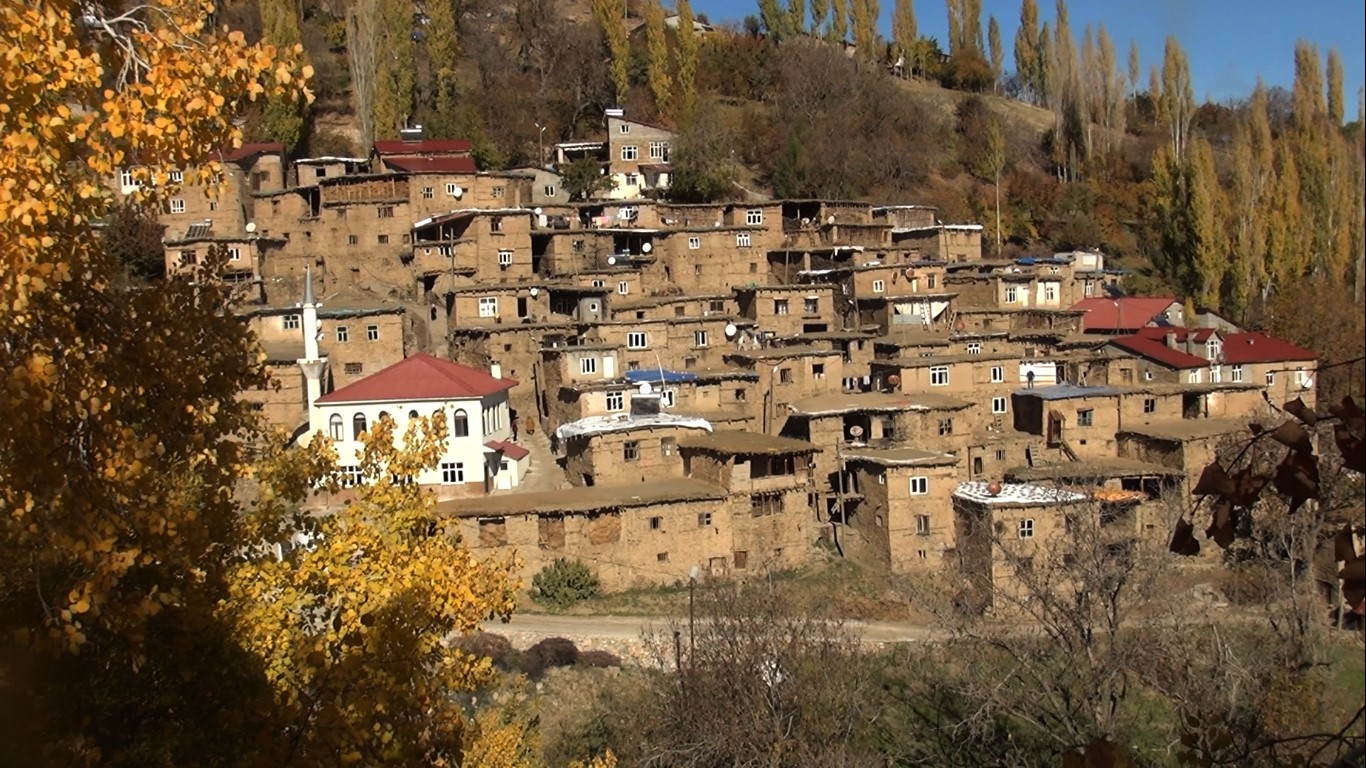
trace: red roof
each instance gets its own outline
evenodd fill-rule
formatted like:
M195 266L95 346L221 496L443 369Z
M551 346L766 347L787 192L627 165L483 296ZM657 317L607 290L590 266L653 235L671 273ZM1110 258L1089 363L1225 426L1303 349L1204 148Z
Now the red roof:
M1105 298L1088 298L1077 303L1072 309L1085 311L1083 318L1083 331L1131 330L1145 327L1177 301L1174 297L1124 297L1115 299Z
M507 441L491 441L485 444L485 447L502 453L507 457L515 461L519 460L530 454L529 450L517 444Z
M1289 361L1312 361L1317 360L1318 355L1312 351L1260 332L1243 332L1223 335L1223 354L1225 362L1233 364L1259 363Z
M284 144L276 142L267 143L245 143L240 148L224 150L221 154L222 161L235 162L247 159L256 155L273 153L278 154L284 154Z
M480 398L510 389L518 384L514 379L495 378L485 371L434 357L425 353L418 353L367 377L319 398L316 403L327 404L373 402L397 403L401 402Z
M1135 335L1146 338L1164 341L1168 333L1173 334L1178 343L1185 344L1188 338L1199 344L1203 344L1216 334L1216 330L1209 328L1163 327L1146 327L1135 330Z
M465 139L456 139L408 141L401 140L379 140L374 142L374 151L381 156L392 155L453 154L462 153L467 154L473 151L472 141Z
M412 173L450 173L473 174L477 172L477 166L475 160L471 157L455 156L457 157L386 157L384 163L397 169Z
M1124 350L1171 368L1185 369L1205 367L1209 361L1181 350L1168 347L1161 338L1152 338L1145 335L1115 337L1110 343Z

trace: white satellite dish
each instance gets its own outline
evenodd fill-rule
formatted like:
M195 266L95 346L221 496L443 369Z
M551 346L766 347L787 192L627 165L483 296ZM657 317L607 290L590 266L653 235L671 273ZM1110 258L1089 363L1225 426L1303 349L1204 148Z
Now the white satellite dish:
M531 296L536 297L539 293L539 289L540 288L532 287L529 292Z
M453 188L452 192L454 197L458 199L462 197L464 192L463 188L457 185Z
M734 337L738 330L734 324L727 324L724 329L725 335L729 338Z
M537 207L533 209L533 213L537 216L539 216L543 213L542 208L538 207Z
M1312 389L1314 385L1312 378L1305 378L1301 385L1301 389L1306 391Z
M832 225L835 223L836 217L832 214L827 217L827 224Z
M610 266L614 266L616 263L616 256L609 256L606 263Z
M856 439L862 436L864 432L863 427L855 425L849 428L849 432L850 436Z
M649 254L652 250L652 244L646 241L641 247L642 252Z
M653 390L651 384L648 382L641 382L638 387L639 394L648 396L652 394Z
M245 226L245 231L248 233L254 233L257 228L255 222L248 222Z

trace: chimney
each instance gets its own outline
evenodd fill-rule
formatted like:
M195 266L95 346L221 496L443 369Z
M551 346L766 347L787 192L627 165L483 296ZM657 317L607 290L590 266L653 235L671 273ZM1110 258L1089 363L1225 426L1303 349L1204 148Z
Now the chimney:
M501 364L496 362L490 363L490 375L495 379L503 379L502 373Z
M400 138L406 142L413 142L422 141L424 137L424 132L422 124L418 124L411 127L406 127L399 130Z
M1176 336L1175 331L1169 330L1164 334L1165 343L1168 348L1175 349L1177 348Z

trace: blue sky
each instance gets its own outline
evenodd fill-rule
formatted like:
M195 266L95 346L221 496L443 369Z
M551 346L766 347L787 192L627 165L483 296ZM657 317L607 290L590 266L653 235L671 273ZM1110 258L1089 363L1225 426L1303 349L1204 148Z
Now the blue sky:
M1249 95L1259 73L1268 84L1289 87L1293 81L1293 50L1297 38L1316 44L1325 57L1329 48L1337 48L1344 61L1349 120L1356 112L1356 92L1366 81L1366 4L1359 0L1138 0L1072 0L1068 4L1071 26L1079 39L1086 26L1104 23L1125 66L1130 39L1137 41L1145 75L1151 63L1160 63L1166 36L1176 34L1189 56L1197 98L1221 102ZM1012 69L1010 48L1019 19L1020 0L983 0L983 33L989 15L996 15L1007 49L1007 69ZM712 21L737 20L757 12L756 0L693 0L694 11L706 13ZM921 34L944 40L948 26L944 0L917 0L914 4ZM891 10L896 0L881 0L883 34L889 34ZM1053 0L1039 0L1041 21L1053 20Z

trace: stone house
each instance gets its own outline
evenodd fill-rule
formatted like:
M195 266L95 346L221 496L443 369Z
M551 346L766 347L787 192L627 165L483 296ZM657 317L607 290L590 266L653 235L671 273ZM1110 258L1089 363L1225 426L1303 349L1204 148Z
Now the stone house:
M619 380L586 382L565 385L560 388L558 399L561 407L557 412L561 423L593 416L606 416L626 412L632 396L638 392L640 383L649 383L659 395L662 406L683 413L698 415L711 421L748 423L754 414L756 373L721 368L692 371L673 371L650 368L627 371Z
M1072 309L1084 312L1083 330L1087 333L1114 335L1133 333L1144 327L1181 327L1185 325L1184 310L1182 303L1172 296L1159 297L1099 297L1085 298L1072 305Z
M1139 328L1133 335L1112 339L1110 346L1130 353L1162 366L1168 373L1176 373L1183 380L1195 383L1253 383L1265 386L1267 397L1279 405L1301 397L1312 408L1315 402L1313 382L1316 377L1317 361L1316 353L1260 332L1222 331L1217 328Z
M456 160L463 161L471 173L475 170L472 142L466 139L424 139L418 130L415 135L410 135L394 140L376 140L373 145L372 154L375 171L382 173L404 172L420 166L424 161L443 160L449 161Z
M765 335L780 337L791 337L806 333L822 332L841 329L843 324L837 321L834 287L827 285L756 285L735 287L734 294L739 316L753 323L755 330Z
M759 422L762 426L761 431L767 434L776 434L781 430L790 404L813 395L839 393L844 389L844 361L841 353L825 349L792 346L794 347L772 347L758 350L730 353L724 356L725 361L739 369L757 374L756 387L760 394Z
M978 224L937 224L903 227L893 226L890 231L890 242L892 246L917 255L922 259L956 263L980 261L982 257L982 225Z
M938 569L942 566L944 554L954 549L954 525L951 496L957 484L959 458L953 455L905 447L876 448L865 446L842 449L841 458L844 468L842 485L837 494L846 509L841 525L834 526L846 557L901 573Z
M651 483L663 478L683 476L683 466L679 456L679 441L694 431L710 432L712 423L699 417L660 411L653 413L621 413L604 416L587 417L560 425L555 432L564 453L563 467L570 482L578 487L608 484ZM636 400L643 395L635 395L632 400L633 410L637 405Z
M615 184L605 195L611 199L630 200L641 198L650 193L668 190L672 173L670 159L674 138L672 130L659 125L626 118L622 109L610 108L605 113L608 153L606 171Z

